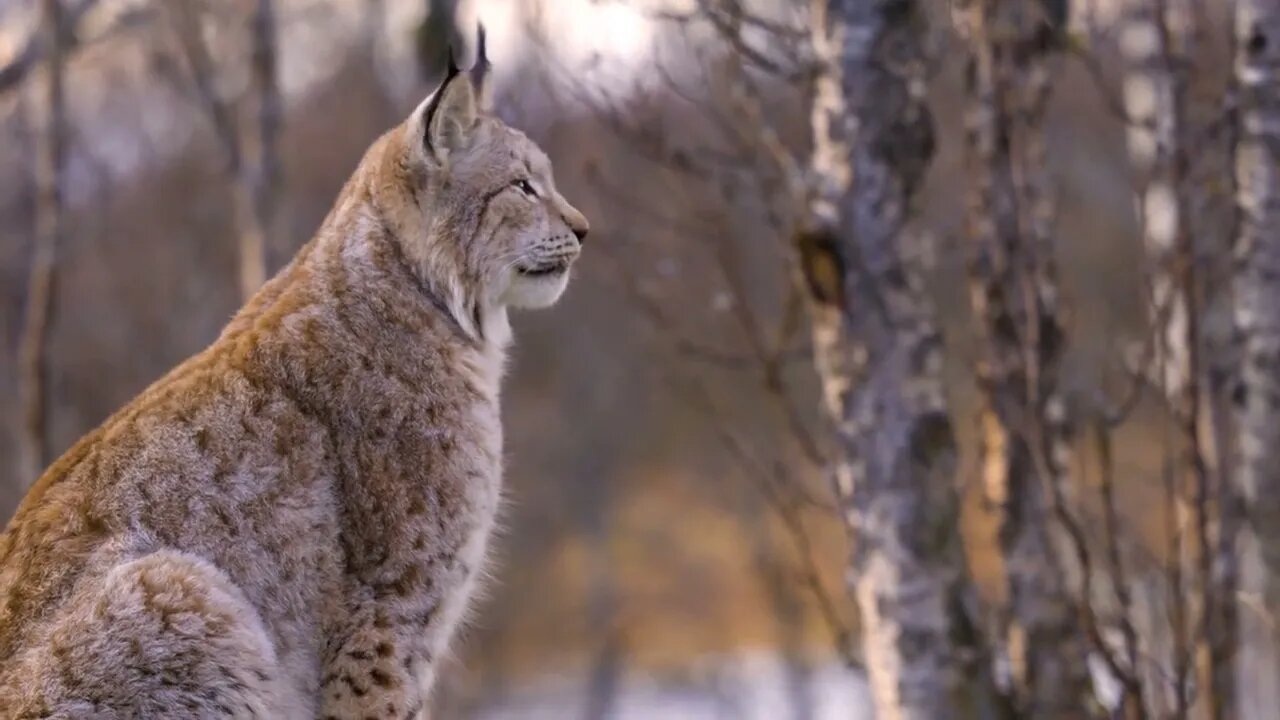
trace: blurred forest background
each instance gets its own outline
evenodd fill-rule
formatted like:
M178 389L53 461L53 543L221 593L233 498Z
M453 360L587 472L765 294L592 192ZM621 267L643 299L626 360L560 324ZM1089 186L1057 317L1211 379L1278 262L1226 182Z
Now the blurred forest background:
M1275 718L1280 698L1280 270L1280 3L1261 0L0 0L0 459L0 515L7 517L42 467L174 364L208 344L250 292L307 241L368 144L434 89L450 42L472 53L477 22L487 28L496 113L531 135L552 157L563 193L592 219L592 237L568 295L554 310L515 318L517 344L505 394L509 503L491 585L437 691L436 718Z

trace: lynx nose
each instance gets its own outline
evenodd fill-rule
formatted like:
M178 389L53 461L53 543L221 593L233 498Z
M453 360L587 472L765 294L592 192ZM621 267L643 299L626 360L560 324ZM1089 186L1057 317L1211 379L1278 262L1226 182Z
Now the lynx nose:
M562 215L565 221L581 245L584 242L590 228L590 224L584 215L579 211L566 203Z

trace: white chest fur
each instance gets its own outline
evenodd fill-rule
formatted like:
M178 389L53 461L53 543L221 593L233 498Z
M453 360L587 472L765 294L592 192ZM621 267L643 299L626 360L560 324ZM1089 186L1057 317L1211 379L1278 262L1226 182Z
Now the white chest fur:
M467 483L468 506L474 514L457 555L459 566L465 569L461 580L445 589L436 619L428 628L427 639L428 650L434 658L447 651L450 640L465 617L480 583L484 577L487 551L501 500L502 452L503 437L500 414L499 395L511 333L506 311L502 309L484 317L484 345L467 355L466 366L483 396L469 410L479 446L477 450L478 475ZM424 693L429 691L434 681L436 661L424 666L419 680Z

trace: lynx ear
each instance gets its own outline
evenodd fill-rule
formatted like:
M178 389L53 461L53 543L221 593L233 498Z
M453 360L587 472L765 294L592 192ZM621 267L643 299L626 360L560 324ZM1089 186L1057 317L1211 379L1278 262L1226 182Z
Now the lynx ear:
M415 114L415 126L422 134L422 141L427 154L438 161L443 161L449 154L465 145L476 123L478 114L476 95L471 79L458 70L451 53L448 72L440 88L427 99Z

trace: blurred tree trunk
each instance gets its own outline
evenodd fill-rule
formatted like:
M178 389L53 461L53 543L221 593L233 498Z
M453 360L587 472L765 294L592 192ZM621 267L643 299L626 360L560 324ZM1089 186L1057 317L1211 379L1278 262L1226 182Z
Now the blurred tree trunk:
M41 111L36 150L36 194L35 233L22 334L18 347L20 405L22 414L18 476L23 484L30 484L39 476L48 459L47 416L50 403L46 354L48 333L53 311L58 252L63 230L63 172L66 136L64 84L67 29L60 0L41 0L41 33L45 50L45 72L43 78Z
M388 122L394 122L400 115L393 98L397 97L398 75L390 64L384 62L381 51L386 35L388 14L386 5L388 0L365 0L365 9L363 15L363 25L360 40L354 45L355 63L366 66L371 77L375 79L377 88L374 99L376 103L375 113L377 117L387 118Z
M1157 659L1173 672L1180 709L1192 704L1187 679L1193 663L1198 674L1194 704L1213 720L1234 717L1235 558L1212 551L1213 533L1216 528L1220 547L1233 545L1235 526L1223 456L1218 442L1225 419L1222 382L1213 382L1208 369L1222 364L1222 348L1205 340L1210 287L1206 284L1208 248L1197 248L1189 215L1196 203L1188 173L1189 76L1194 62L1189 44L1194 13L1180 0L1130 0L1125 4L1120 46L1127 62L1124 90L1129 150L1139 183L1138 211L1147 258L1154 384L1161 390L1179 435L1180 461L1171 483L1177 499L1177 531L1171 541L1170 582L1177 584L1171 616L1173 657ZM1217 498L1211 497L1211 483L1218 482ZM1192 541L1185 549L1182 534Z
M1238 0L1235 22L1235 76L1239 97L1240 134L1236 154L1237 195L1240 215L1236 252L1236 322L1243 343L1241 399L1238 420L1240 479L1245 498L1249 526L1241 566L1247 577L1246 585L1261 591L1261 604L1248 613L1247 627L1258 632L1246 645L1247 660L1240 665L1252 678L1249 684L1265 704L1249 709L1260 717L1272 716L1280 700L1277 696L1280 661L1277 652L1276 622L1280 615L1280 5L1272 0Z
M457 16L458 0L424 0L427 7L425 16L418 28L415 37L419 67L422 79L428 83L433 83L443 76L449 61L449 55L452 45L458 41Z
M585 691L582 720L606 720L615 715L626 663L625 635L619 625L618 609L617 564L612 551L611 538L613 509L609 483L598 480L608 475L606 469L612 460L609 440L591 446L596 449L594 457L586 460L589 471L579 475L586 480L576 499L584 541L587 546L586 629L595 646Z
M1088 646L1067 580L1085 570L1064 550L1070 546L1062 510L1070 473L1071 419L1057 382L1065 337L1057 306L1059 293L1052 238L1053 211L1047 198L1043 127L1050 80L1049 60L1058 31L1048 2L1027 3L1020 0L971 0L967 5L966 33L970 48L968 153L971 170L969 233L975 244L971 268L971 294L982 348L976 375L983 398L981 453L984 484L989 497L1003 508L999 538L1008 587L1008 603L1002 637L1010 665L1014 700L1020 711L1033 718L1076 718L1090 714L1091 690L1087 664Z
M613 483L600 481L625 464L626 441L614 423L602 422L582 429L578 436L580 450L573 454L565 474L574 479L570 500L565 504L576 540L584 545L584 583L582 600L584 628L591 649L590 666L583 691L580 720L606 720L616 715L628 661L627 637L620 612L620 573L614 535L618 513L618 489ZM625 405L618 398L618 388L627 382L615 367L613 377L567 371L560 381L568 397L579 398L578 409L595 417L608 418L615 408ZM591 352L588 338L579 337L568 350L587 355Z
M864 649L877 716L881 720L980 717L993 707L993 689L967 603L971 595L959 530L955 480L956 446L940 378L943 363L941 341L922 282L923 249L908 228L917 191L933 153L933 125L924 102L924 2L906 0L815 0L811 13L814 51L824 70L818 76L812 118L814 141L812 226L801 231L797 240L810 291L815 360L838 441L833 477L853 549L847 579L861 612Z
M607 720L614 716L623 678L625 648L621 634L614 629L608 629L604 634L598 637L598 646L592 658L592 667L587 680L582 720ZM598 627L598 623L592 620L592 627Z
M278 24L274 0L255 0L250 22L252 52L249 95L255 118L254 133L250 133L255 157L249 181L254 202L252 209L258 226L262 228L262 254L265 271L280 267L292 253L281 233L279 206L281 175L278 144L283 110L278 78ZM256 284L246 297L258 288Z
M279 175L275 157L281 107L276 75L276 52L277 32L273 0L255 0L250 18L250 29L252 50L250 91L255 111L255 123L238 123L235 105L222 96L217 86L216 69L203 34L201 11L192 0L173 0L166 8L190 72L194 91L208 116L223 152L238 240L238 276L242 297L247 300L265 282L267 269L267 250L276 212L275 187Z
M249 19L249 34L251 47L250 80L245 104L252 120L231 131L239 137L234 152L228 147L231 166L232 198L239 238L239 276L242 296L246 301L266 282L270 255L285 255L278 227L278 192L280 176L277 145L282 109L277 76L277 26L274 0L252 0L253 6ZM271 262L271 267L280 264L282 257Z

